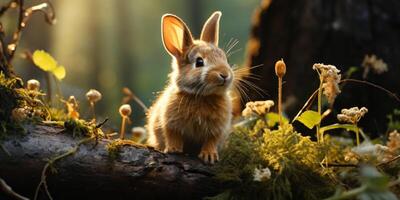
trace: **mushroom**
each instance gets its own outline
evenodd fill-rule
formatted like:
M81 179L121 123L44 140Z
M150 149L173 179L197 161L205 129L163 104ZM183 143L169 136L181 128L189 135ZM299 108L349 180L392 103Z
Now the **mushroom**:
M96 120L95 109L95 103L100 100L101 100L102 96L100 92L94 89L90 89L86 94L86 96L90 104L91 110L92 110L93 118L94 122Z
M127 120L129 120L129 116L131 115L132 111L131 106L128 104L124 104L120 106L119 111L120 114L122 118L122 120L120 132L120 139L124 139L125 129L125 125Z
M133 127L131 130L132 135L132 139L133 141L141 143L144 139L146 136L146 132L145 128L141 127Z
M38 80L34 79L31 79L27 81L27 89L33 91L38 91L40 87L40 82Z

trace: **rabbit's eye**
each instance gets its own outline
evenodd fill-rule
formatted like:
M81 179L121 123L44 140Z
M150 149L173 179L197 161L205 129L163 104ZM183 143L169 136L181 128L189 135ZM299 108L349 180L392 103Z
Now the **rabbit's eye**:
M197 57L196 60L196 67L200 67L204 66L204 62L203 58L199 57Z

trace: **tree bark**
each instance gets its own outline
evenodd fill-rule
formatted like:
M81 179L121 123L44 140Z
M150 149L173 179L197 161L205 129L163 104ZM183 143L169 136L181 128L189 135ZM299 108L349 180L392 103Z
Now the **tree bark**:
M284 78L283 92L284 100L287 100L285 111L290 117L294 116L314 90L318 88L318 75L311 69L314 63L334 64L344 74L351 66L360 66L366 54L375 54L388 64L389 71L380 75L370 73L366 80L380 85L393 92L400 94L400 82L398 78L400 71L400 28L400 15L398 11L400 7L400 2L396 0L389 0L385 1L373 0L346 1L338 0L327 1L321 0L301 0L297 1L285 0L263 0L260 7L255 10L247 54L247 66L255 66L263 63L263 67L253 68L251 72L262 77L259 81L253 82L270 94L269 99L277 99L277 78L274 72L274 63L283 57L287 66L287 73ZM376 134L386 131L387 120L386 115L400 104L384 92L365 85L348 83L344 86L334 105L336 111L345 108L356 106L366 106L370 111L360 122L361 127L366 127L367 132ZM362 79L362 69L352 75L352 78ZM254 92L251 99L258 99L265 98L259 96ZM332 118L337 113L332 113Z
M55 163L56 173L47 173L47 180L49 190L54 199L188 199L199 199L217 194L220 187L213 177L213 173L210 168L197 159L182 155L164 154L151 149L128 146L122 147L119 156L113 160L109 155L105 147L107 141L100 141L95 147L93 142L81 145L77 152L70 156L66 157ZM28 127L28 134L21 136L11 136L0 143L10 155L0 150L0 176L19 194L28 197L33 198L35 190L40 180L42 171L47 159L60 155L74 147L78 140L73 138L66 134L62 133L63 129L41 125ZM42 191L39 199L47 199ZM8 198L4 194L0 194L0 199Z

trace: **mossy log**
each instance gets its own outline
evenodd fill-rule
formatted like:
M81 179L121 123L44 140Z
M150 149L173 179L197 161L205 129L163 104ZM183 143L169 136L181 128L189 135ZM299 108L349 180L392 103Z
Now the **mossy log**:
M107 141L100 141L96 146L94 141L82 145L75 154L64 158L54 164L57 173L47 172L47 178L48 188L53 198L58 200L63 199L199 199L203 197L216 195L221 189L213 177L214 176L210 167L203 164L200 160L183 155L166 154L147 148L130 146L122 148L117 158L110 157L105 147ZM0 175L14 191L26 197L33 198L37 186L40 181L43 168L48 159L62 154L75 147L79 139L75 139L64 133L62 128L39 125L27 127L28 133L23 136L12 135L0 143L9 155L0 149ZM47 199L42 189L39 199ZM7 199L4 195L0 193L0 199Z

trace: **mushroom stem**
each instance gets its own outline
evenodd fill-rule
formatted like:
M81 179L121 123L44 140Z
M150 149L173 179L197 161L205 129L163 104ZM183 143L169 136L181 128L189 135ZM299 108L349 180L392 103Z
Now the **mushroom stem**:
M93 118L94 123L96 120L95 107L94 102L90 102L90 106Z
M123 116L122 119L121 127L120 132L120 139L123 140L125 135L125 128L126 118L128 117Z

